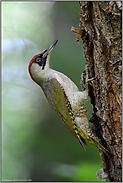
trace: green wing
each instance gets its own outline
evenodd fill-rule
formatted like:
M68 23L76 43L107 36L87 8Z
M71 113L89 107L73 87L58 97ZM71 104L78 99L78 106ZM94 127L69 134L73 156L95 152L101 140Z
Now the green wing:
M87 146L86 142L81 136L78 131L76 124L74 121L74 116L73 114L71 105L66 93L64 90L63 86L59 83L57 79L54 78L46 82L45 83L43 86L44 90L43 90L47 99L51 106L61 118L63 122L64 122L67 127L71 132L79 141L83 148L85 149L83 145L83 143Z
M44 89L45 87L45 90L43 90L47 99L51 106L61 118L64 123L74 136L76 136L74 126L74 121L73 123L74 118L72 110L71 105L65 92L63 87L62 86L58 81L58 80L54 78L55 79L52 79L46 82L43 86Z

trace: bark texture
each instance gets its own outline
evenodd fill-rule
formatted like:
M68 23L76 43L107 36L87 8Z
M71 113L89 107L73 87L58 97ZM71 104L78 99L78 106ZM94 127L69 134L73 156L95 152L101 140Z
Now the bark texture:
M122 131L122 25L121 27L122 19L122 2L114 1L95 1L89 2L85 1L80 3L81 10L80 17L80 29L72 27L72 32L76 33L77 41L82 39L84 44L84 51L86 60L86 64L88 64L89 72L89 77L95 77L95 79L89 87L89 94L93 108L94 113L92 115L90 122L92 122L92 130L100 140L100 143L110 151L113 155L113 159L115 167L113 167L110 161L106 155L100 154L103 161L103 165L108 172L108 176L107 181L118 182L122 180Z

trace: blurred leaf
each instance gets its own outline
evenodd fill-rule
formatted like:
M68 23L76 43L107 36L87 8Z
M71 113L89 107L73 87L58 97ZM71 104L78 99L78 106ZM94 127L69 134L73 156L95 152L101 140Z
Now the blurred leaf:
M73 181L77 181L84 182L84 181L89 182L103 182L101 181L105 182L106 181L105 179L101 180L97 180L97 176L96 174L100 168L99 169L100 165L99 164L95 164L95 162L87 161L85 162L83 162L79 164L76 168L75 177L74 175Z

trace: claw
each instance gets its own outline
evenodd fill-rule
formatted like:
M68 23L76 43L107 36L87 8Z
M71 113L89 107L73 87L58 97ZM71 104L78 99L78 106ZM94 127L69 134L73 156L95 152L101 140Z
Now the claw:
M85 69L81 75L81 79L80 83L82 91L87 90L88 90L88 84L92 84L90 82L96 78L97 77L95 77L88 79L88 67L87 69L88 65L89 64L86 64ZM86 79L85 77L86 75Z

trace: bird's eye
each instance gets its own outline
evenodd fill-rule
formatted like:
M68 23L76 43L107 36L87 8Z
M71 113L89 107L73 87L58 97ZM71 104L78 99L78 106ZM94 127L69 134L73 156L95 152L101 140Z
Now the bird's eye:
M41 62L41 58L36 58L36 62Z

